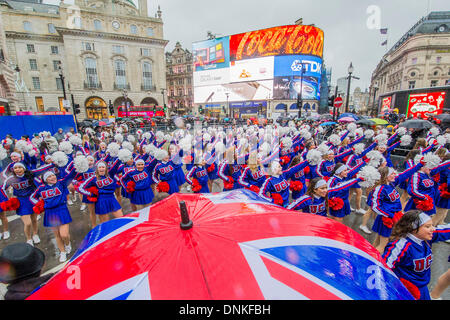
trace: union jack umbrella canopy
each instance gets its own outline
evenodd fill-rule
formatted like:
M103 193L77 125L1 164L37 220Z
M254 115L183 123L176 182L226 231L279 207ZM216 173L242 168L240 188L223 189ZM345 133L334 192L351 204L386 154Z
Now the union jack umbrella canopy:
M216 299L220 300L299 299L329 300L340 299L376 300L381 299L414 299L391 270L384 264L380 255L361 235L344 225L328 218L289 210L267 202L251 191L243 189L214 194L175 194L149 207L123 217L100 224L87 235L69 263L28 299L134 299L193 300Z

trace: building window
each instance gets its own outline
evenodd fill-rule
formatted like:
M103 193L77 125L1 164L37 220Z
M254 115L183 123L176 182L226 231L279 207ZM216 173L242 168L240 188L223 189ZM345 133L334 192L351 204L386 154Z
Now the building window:
M133 34L137 34L137 26L135 25L131 25L130 28L130 33Z
M63 87L61 78L57 77L59 78L56 78L56 86L57 90L63 90Z
M59 51L58 46L51 46L51 53L54 54L59 54Z
M59 60L53 60L53 71L59 71L59 66L61 63L61 61Z
M23 27L26 32L32 32L32 26L31 22L27 21L24 21L23 23Z
M114 45L113 44L112 49L113 54L124 54L124 47L119 45Z
M191 85L190 84L192 83L192 79L191 78L187 78L187 84Z
M435 76L438 76L439 74L439 72L437 70L433 72L434 77Z
M86 73L87 87L90 88L97 88L98 86L98 78L96 66L96 60L92 58L85 58L85 67Z
M30 53L35 53L35 49L34 44L27 44L27 52Z
M147 36L149 37L153 37L154 34L153 29L154 28L148 27L147 30Z
M430 87L436 87L438 82L438 80L431 80Z
M82 49L86 51L95 51L95 48L94 43L88 42L82 42Z
M36 90L40 90L41 88L40 84L40 80L39 77L32 77L32 81L34 89Z
M123 90L126 86L126 76L125 61L118 59L119 60L115 60L114 64L115 68L115 82L118 88L123 88Z
M410 89L414 89L415 87L415 81L409 81L408 84L408 88Z
M59 107L60 107L60 111L66 111L64 107L64 97L58 97Z
M413 71L414 72L411 72L410 76L413 77L417 76L415 75L417 74Z
M39 112L44 112L44 107L43 98L41 97L35 97L36 108L38 111Z
M54 24L50 23L49 25L48 23L48 32L52 34L56 33L56 30Z
M72 21L73 23L73 27L77 29L81 29L82 27L82 22L81 17L77 16L75 16Z
M412 64L416 64L417 62L417 58L412 58Z
M436 62L438 65L441 61L441 57L439 56L437 57L436 58Z
M150 49L148 48L141 48L141 56L144 56L149 57L150 55Z
M143 79L143 84L144 90L147 90L151 88L152 86L152 64L149 62L143 62L142 66L143 74L142 73Z
M30 69L31 70L37 70L37 63L36 59L29 59Z
M102 24L100 20L96 19L94 21L94 28L97 32L98 31L102 30Z

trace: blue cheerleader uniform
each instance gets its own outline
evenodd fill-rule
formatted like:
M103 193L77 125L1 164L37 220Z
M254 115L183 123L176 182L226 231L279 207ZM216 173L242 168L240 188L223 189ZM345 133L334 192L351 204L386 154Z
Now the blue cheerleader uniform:
M179 187L174 174L176 165L175 165L170 161L166 162L162 161L156 164L153 171L152 176L153 182L154 180L157 185L159 182L167 182L169 185L169 189L168 193L171 194L179 192Z
M422 172L416 172L410 179L407 190L408 194L411 196L405 206L404 210L405 212L417 209L413 199L425 200L427 194L434 201L436 194L435 181L426 174ZM436 209L434 205L431 210L424 212L429 215L433 215L436 213Z
M182 186L186 181L185 179L185 175L183 169L183 161L182 163L183 150L180 150L180 152L174 155L171 160L174 166L175 170L174 175L177 182L178 186Z
M436 207L441 208L450 209L450 198L445 198L441 196L439 190L437 190L435 201ZM447 185L447 192L450 192L450 169L447 168L447 169L440 172L439 181L439 185L446 183Z
M7 178L7 180L3 183L2 190L6 195L6 191L9 187L13 187L13 195L18 199L20 203L20 207L16 210L16 214L20 216L28 215L33 214L33 208L34 204L31 202L30 197L34 192L36 188L34 181L30 181L24 177L20 177L13 174Z
M267 178L263 171L259 166L255 173L253 173L249 167L246 167L242 172L238 180L238 183L243 187L247 187L248 189L251 185L255 185L260 189L263 184Z
M287 209L302 211L302 212L309 213L326 217L327 216L326 199L322 197L305 195L303 195L289 205L288 205Z
M304 172L304 169L303 169L299 171L292 176L291 181L300 181L302 184L302 189L299 191L292 191L291 196L293 200L295 200L301 197L305 194L307 190L306 181L306 176Z
M386 263L400 279L404 279L408 281L417 288L420 293L419 300L431 300L428 287L431 277L431 266L433 257L432 252L432 244L441 241L446 241L450 239L450 224L437 226L433 234L432 241L422 240L409 233L406 237L391 242L386 246L382 257Z
M229 164L226 160L219 166L218 173L219 177L223 180L227 182L230 181L229 176L231 176L234 182L233 187L232 189L226 189L229 190L233 190L242 188L242 187L238 182L238 180L241 174L242 166L238 164Z
M117 181L115 177L100 176L99 178L93 176L79 186L79 192L87 196L92 196L94 195L85 189L95 186L94 187L98 188L98 195L97 202L95 202L95 214L100 215L107 214L121 209L120 205L115 197L115 192Z
M89 168L87 172L81 173L77 173L74 179L80 183L87 180L93 176L95 176L95 171L93 168ZM91 203L95 203L93 202L88 200L86 195L82 194L82 202L87 204Z
M136 205L144 205L149 204L153 201L154 195L151 187L152 181L151 174L148 169L148 165L147 164L141 172L135 168L127 172L121 179L121 183L124 188L126 188L127 183L131 181L135 182L135 191L131 193L130 202Z
M208 181L209 179L208 174L204 166L198 165L194 165L191 169L186 175L186 181L190 184L192 185L194 177L197 180L201 186L201 190L196 192L197 193L209 193L210 191L208 185Z
M44 214L43 223L44 227L56 227L70 223L72 220L70 213L67 207L67 196L69 193L67 186L74 177L76 173L75 170L71 170L64 178L58 180L56 184L52 185L46 183L39 186L30 197L30 201L35 205L40 199L44 199Z

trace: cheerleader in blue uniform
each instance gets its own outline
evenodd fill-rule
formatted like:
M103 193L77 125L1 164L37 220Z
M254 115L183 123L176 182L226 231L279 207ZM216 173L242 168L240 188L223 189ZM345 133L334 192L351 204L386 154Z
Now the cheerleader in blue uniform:
M235 190L243 187L237 182L242 172L242 165L237 164L237 156L235 153L235 147L230 147L226 152L225 157L222 162L219 166L218 173L219 177L224 181L224 191Z
M266 179L264 183L261 187L259 194L262 198L273 203L286 207L289 203L289 183L287 180L291 179L294 174L303 169L308 165L308 162L305 160L292 167L288 169L283 171L281 166L279 162L275 161L271 163L271 169L272 175ZM266 195L270 192L270 196Z
M179 192L179 187L174 174L176 166L170 160L169 155L167 151L162 149L155 150L155 157L158 162L155 166L152 175L152 179L156 184L156 188L158 192L163 192L171 194Z
M31 245L40 243L40 239L38 235L38 230L37 217L33 210L33 204L30 200L30 197L36 189L35 181L32 172L28 170L24 164L20 162L16 162L13 166L13 173L4 181L2 188L4 194L6 194L8 189L11 187L13 188L13 195L20 201L20 207L16 210L16 214L21 217L21 219L24 224L24 233L29 244Z
M256 152L252 152L249 157L248 164L244 169L239 177L238 182L242 187L249 189L259 194L260 189L267 178L264 169L261 165L261 161L257 157Z
M101 142L99 145L99 149L95 152L94 152L93 156L96 161L100 161L101 160L105 157L106 157L107 153L106 154L107 148L107 144L105 142Z
M336 164L343 160L343 158L344 158L352 153L352 150L350 149L343 152L335 155L335 154L332 148L330 148L323 157L325 159L317 165L316 170L317 175L325 179L325 180L329 179L332 175L335 168Z
M400 174L398 174L393 168L385 167L379 169L380 179L368 196L368 200L367 202L370 208L377 214L372 229L377 235L373 245L380 253L383 253L385 247L388 242L393 227L403 214L400 199L400 195L397 191L396 188L401 182L406 180L410 177L422 167L424 163L418 163Z
M306 193L287 206L287 209L296 210L306 213L309 213L327 217L328 205L328 189L327 182L323 179L318 177L311 180Z
M209 179L207 170L205 166L207 162L199 156L198 155L195 159L194 165L189 171L186 175L185 180L191 185L193 193L209 193L210 191L208 184Z
M137 210L139 210L150 205L154 197L154 195L151 186L153 182L149 168L149 164L146 164L144 160L138 159L135 163L135 168L129 171L121 177L121 182L122 186L127 189L128 193L131 195L130 202L135 205Z
M403 169L406 170L413 166L414 166L414 158L421 152L417 149L412 149L414 150L409 151L406 157L404 162ZM401 198L400 196L400 201L402 205L402 209L404 207L409 198L407 190L409 179L407 179L403 181L397 186L402 190Z
M185 178L185 174L183 170L183 164L182 160L183 154L183 149L177 150L177 146L175 144L171 144L169 147L169 151L170 161L173 163L175 172L174 173L175 178L179 187L181 187L186 182Z
M434 227L430 216L420 211L411 211L406 213L398 222L395 226L392 232L391 242L387 245L382 256L388 266L392 270L411 293L414 298L418 300L430 300L430 296L428 286L431 277L432 251L432 244L441 241L448 241L450 238L450 224Z
M20 153L16 152L12 152L10 155L11 162L5 167L1 174L2 180L3 182L9 176L13 174L13 167L14 165L22 160L22 156Z
M291 177L290 182L290 190L292 191L291 195L293 201L299 198L305 194L307 190L307 182L306 178L310 171L310 167L306 166L305 168L297 172ZM293 158L291 163L290 166L294 166L303 160L300 155L298 155Z
M109 216L110 212L116 219L123 216L121 207L115 196L116 185L118 180L117 176L110 176L106 163L101 161L96 164L95 175L84 182L79 186L79 192L87 196L89 200L95 202L95 214L99 217L100 223L102 223L109 220Z
M332 219L333 219L342 223L345 216L350 214L351 210L349 200L349 189L359 182L364 181L360 178L353 179L353 176L355 176L365 163L362 163L350 169L344 164L338 163L335 168L333 175L328 181L329 212Z
M73 170L62 179L58 179L54 173L50 171L46 172L43 177L44 184L40 185L30 197L31 202L37 207L42 209L37 209L37 212L45 211L43 222L44 227L51 227L55 236L57 245L60 252L60 262L66 261L66 255L70 253L72 249L70 242L69 224L72 220L67 205L67 196L69 192L66 185L72 180L75 175L75 170Z
M89 167L87 171L82 173L77 173L74 179L75 183L75 188L79 193L78 189L79 185L90 178L95 175L95 159L89 154L86 158L88 162ZM84 211L87 207L89 212L92 229L96 226L95 203L95 202L89 200L87 196L80 193L82 204L80 208L81 211Z
M208 147L205 159L205 164L206 170L208 174L208 187L211 192L213 192L213 183L215 183L220 179L218 175L218 164L217 166L219 154L216 151L214 147Z

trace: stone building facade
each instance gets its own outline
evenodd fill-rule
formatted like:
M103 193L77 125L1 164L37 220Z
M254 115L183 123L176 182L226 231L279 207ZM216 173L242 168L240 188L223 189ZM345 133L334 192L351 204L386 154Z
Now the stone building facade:
M19 104L24 106L29 111L63 111L64 100L79 104L81 108L79 119L87 118L96 119L111 117L108 106L113 104L115 116L119 107L128 102L130 106L163 105L162 89L166 85L164 48L169 41L163 40L163 23L159 9L154 18L147 15L147 0L139 0L138 7L130 0L76 0L73 5L65 4L62 0L58 6L40 3L40 0L15 1L3 0L0 6L3 16L3 22L10 59L20 68L20 75L29 91L24 94L18 93Z

